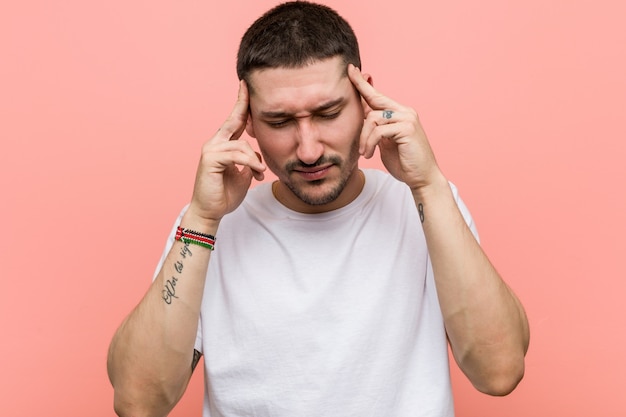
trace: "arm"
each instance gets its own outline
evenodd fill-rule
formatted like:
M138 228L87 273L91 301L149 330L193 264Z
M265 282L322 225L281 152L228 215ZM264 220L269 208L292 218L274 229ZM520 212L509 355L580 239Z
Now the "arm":
M493 267L466 224L453 197L448 181L441 177L439 183L413 192L417 206L422 206L424 231L434 272L436 285L447 333L454 357L461 368L478 390L494 395L506 395L516 387L524 374L524 357L528 346L529 332L527 320L520 302Z
M417 212L422 222L435 277L436 287L447 332L453 354L459 366L478 390L494 395L505 395L512 391L521 379L524 371L524 357L529 343L529 330L525 313L519 301L491 264L466 224L457 206L448 182L439 169L415 111L400 105L376 91L356 68L350 65L349 76L365 102L367 114L360 141L360 153L370 159L378 145L384 165L393 176L409 185L415 200Z
M199 353L194 348L206 274L211 253L208 248L176 241L166 258L161 270L141 301L123 322L115 334L110 345L107 364L109 376L115 392L114 405L116 413L121 416L166 416L182 396L199 358ZM247 142L237 140L244 130L248 114L248 98L246 85L242 81L237 102L231 115L212 139L204 145L190 205L180 222L182 227L202 233L215 235L222 217L241 203L250 185L252 177L262 180L265 166Z
M114 390L114 409L119 416L166 416L180 399L191 377L194 358L194 349L201 299L210 250L199 246L186 246L180 242L175 242L165 261L161 270L141 301L123 322L115 334L110 346L107 367Z

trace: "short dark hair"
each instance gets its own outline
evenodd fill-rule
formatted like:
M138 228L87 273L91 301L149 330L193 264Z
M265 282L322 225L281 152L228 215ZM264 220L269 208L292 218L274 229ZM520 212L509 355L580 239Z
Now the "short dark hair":
M316 61L338 56L342 57L346 65L351 63L360 69L361 65L358 43L356 36L349 23L335 11L327 6L305 1L290 1L276 6L257 19L247 30L240 43L237 59L237 72L239 79L247 80L252 70L268 68L298 68L312 63Z

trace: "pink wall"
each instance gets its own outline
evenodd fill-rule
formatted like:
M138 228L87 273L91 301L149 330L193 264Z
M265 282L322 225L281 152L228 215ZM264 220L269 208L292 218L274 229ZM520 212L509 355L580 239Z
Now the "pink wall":
M112 392L105 371L106 351L112 332L145 291L172 221L189 197L199 149L230 111L237 91L234 63L236 45L247 25L275 1L222 1L219 8L198 1L106 2L25 0L5 3L0 7L0 208L3 236L0 242L2 294L0 302L0 416L112 416ZM526 377L516 392L503 399L477 394L454 369L458 416L626 416L623 376L626 371L625 339L626 160L626 3L621 0L431 1L329 0L329 4L347 16L360 36L365 70L373 74L376 86L394 99L417 107L444 171L460 188L477 221L488 254L526 305L533 330ZM198 372L187 395L172 416L199 415L202 379Z

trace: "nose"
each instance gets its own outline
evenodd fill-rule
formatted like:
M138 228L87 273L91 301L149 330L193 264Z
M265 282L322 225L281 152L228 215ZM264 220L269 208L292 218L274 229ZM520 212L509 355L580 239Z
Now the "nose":
M314 164L324 153L324 147L320 139L320 133L317 127L310 118L304 118L299 120L298 127L298 143L296 153L297 156L300 161L306 164Z

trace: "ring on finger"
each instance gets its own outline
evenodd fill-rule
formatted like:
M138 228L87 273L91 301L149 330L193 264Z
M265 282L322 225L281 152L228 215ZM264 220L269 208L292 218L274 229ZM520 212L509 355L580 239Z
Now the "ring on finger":
M393 115L394 112L391 110L383 110L382 113L383 118L386 119L391 119Z

